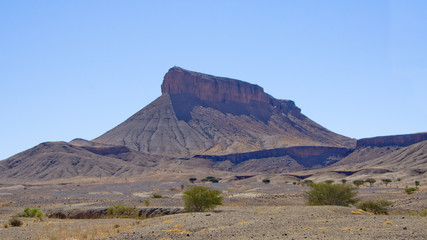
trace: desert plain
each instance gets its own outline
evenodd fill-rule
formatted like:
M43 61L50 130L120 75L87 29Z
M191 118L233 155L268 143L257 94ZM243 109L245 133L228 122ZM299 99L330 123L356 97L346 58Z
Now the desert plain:
M189 182L189 178L194 175L166 172L152 174L145 177L124 179L118 178L96 178L57 180L48 182L14 183L1 183L0 188L0 239L154 239L158 240L175 239L427 239L427 218L408 213L421 211L427 204L427 188L422 181L419 190L409 196L403 189L413 183L410 179L393 182L386 185L378 180L371 188L368 183L359 188L357 198L361 200L374 199L385 199L393 202L388 215L375 215L352 206L348 207L334 206L307 206L304 196L310 187L302 185L298 179L286 174L259 174L245 179L237 180L235 176L219 172L210 172L221 180L217 183L200 182L202 175L196 176L197 180L193 183ZM208 186L222 191L223 204L212 211L194 213L179 211L175 214L163 213L156 216L128 218L117 218L105 216L97 217L88 214L80 219L61 219L48 216L54 212L87 212L120 204L141 209L183 209L182 192L192 184ZM20 227L7 226L10 217L23 211L25 207L41 209L45 216L42 220L35 218L20 218L25 224ZM270 183L262 183L265 178L271 179ZM340 179L336 178L334 183L342 184ZM153 198L153 194L161 195L161 198ZM352 184L350 179L346 184Z

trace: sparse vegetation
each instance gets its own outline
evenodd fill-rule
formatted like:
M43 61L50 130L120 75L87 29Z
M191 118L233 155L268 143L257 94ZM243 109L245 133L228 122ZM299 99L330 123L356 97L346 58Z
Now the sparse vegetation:
M365 211L371 212L375 214L379 214L386 215L388 214L388 210L387 208L392 205L392 202L385 200L369 200L360 202L355 206L358 206L356 207Z
M216 206L222 205L222 201L223 197L220 196L223 191L211 189L210 187L202 186L193 186L184 193L183 197L185 210L191 212L201 212L207 210L213 210Z
M209 176L205 178L200 181L204 182L208 182L207 181L214 183L218 183L219 181L219 179L213 176Z
M107 210L107 214L113 217L137 217L138 215L138 211L133 207L119 204L117 205L112 206Z
M390 179L382 179L382 181L386 186L393 181Z
M152 194L152 196L150 197L155 198L163 198L163 196L159 194Z
M305 197L307 201L308 205L331 205L348 206L349 204L353 204L357 202L355 198L357 194L356 188L348 185L338 184L329 184L324 182L324 183L311 184L310 186L312 189L306 193Z
M406 187L405 190L405 192L409 195L415 192L416 190L417 192L417 188L413 188L413 187L410 188Z
M13 218L9 219L9 225L13 227L19 227L23 225L23 222L19 219L16 217L11 217Z
M31 209L27 207L28 208L25 208L23 213L17 215L17 217L35 218L40 219L40 221L43 217L44 216L41 210L37 208Z
M370 184L370 187L374 186L373 185L376 181L376 180L372 178L369 178L364 181Z
M333 184L334 182L334 180L325 180L324 182L327 184Z
M148 207L150 205L150 201L148 200L144 200L144 205Z
M361 180L354 180L353 183L355 185L358 187L359 187L365 183L365 181Z
M309 186L313 183L315 183L311 180L305 180L302 182L302 186Z
M262 180L263 183L268 184L270 183L270 179L265 178L265 179Z
M427 217L427 207L425 208L419 212L408 212L408 215L417 216L423 217Z

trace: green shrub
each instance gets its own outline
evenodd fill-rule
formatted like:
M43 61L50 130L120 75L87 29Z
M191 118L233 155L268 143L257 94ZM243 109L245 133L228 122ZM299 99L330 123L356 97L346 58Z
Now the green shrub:
M163 196L159 194L154 194L150 197L155 198L162 198Z
M309 186L313 183L315 183L311 180L305 180L300 184L303 186Z
M19 227L23 225L23 222L16 217L11 217L13 218L9 219L9 225L13 227Z
M222 199L223 199L220 195L223 191L211 189L210 187L202 186L193 186L184 193L183 197L185 210L191 212L201 212L207 210L212 210L218 205L222 205Z
M386 215L388 214L388 210L387 208L392 205L392 202L385 200L366 200L368 201L363 201L357 204L356 207L365 211L371 212L375 214L382 214Z
M343 179L341 180L342 184L346 184L347 180L345 179Z
M418 186L420 185L420 181L415 181L415 186L419 187Z
M28 208L25 208L23 213L16 215L19 217L35 218L42 219L44 215L43 214L41 210L36 208L32 209Z
M190 177L192 178L189 178L189 180L192 184L193 183L198 179L194 177Z
M265 179L262 180L262 182L266 184L270 183L270 179L265 178Z
M219 179L213 176L208 176L200 181L204 182L209 181L213 183L218 183L219 181Z
M312 189L306 193L305 197L307 201L308 205L331 205L348 206L349 204L353 204L357 202L355 198L357 194L356 188L349 185L339 184L318 183L316 184L314 183L310 185Z
M415 192L416 190L417 192L417 188L413 188L413 187L410 188L406 187L405 190L405 192L409 195Z
M390 179L382 179L382 182L385 183L386 187L388 184L389 183L393 181Z
M365 183L365 181L361 180L354 180L353 183L355 185L358 187L359 187Z
M416 216L426 217L427 215L427 207L425 208L419 212L408 212L409 215Z
M333 184L334 182L334 180L325 180L324 182L328 184Z
M138 216L138 210L137 210L133 207L127 206L120 204L112 206L107 210L107 214L113 217L134 217Z
M372 178L369 178L364 181L367 182L370 184L370 187L374 186L373 185L376 181L376 180Z
M148 207L150 205L150 201L148 200L144 200L144 205Z

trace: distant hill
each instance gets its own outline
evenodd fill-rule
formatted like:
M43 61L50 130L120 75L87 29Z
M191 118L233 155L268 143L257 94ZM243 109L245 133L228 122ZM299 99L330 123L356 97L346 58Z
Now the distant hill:
M76 177L76 176L93 177L130 176L143 173L146 168L158 165L153 156L148 156L123 146L78 146L64 142L47 142L38 145L35 147L15 155L5 160L0 162L0 178L10 178L33 179L48 180L52 179Z

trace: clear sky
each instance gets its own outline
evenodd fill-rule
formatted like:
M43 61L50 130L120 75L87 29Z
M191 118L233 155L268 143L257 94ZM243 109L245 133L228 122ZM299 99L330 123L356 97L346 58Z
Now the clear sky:
M0 79L1 83L0 106L0 159L4 159L45 141L69 141L75 138L93 139L120 123L161 95L160 86L167 70L176 65L190 70L238 79L257 84L275 98L294 100L305 115L332 131L355 138L411 133L427 131L427 1L374 1L368 0L346 1L339 0L309 1L138 1L77 0L69 1L19 1L7 0L0 3Z

